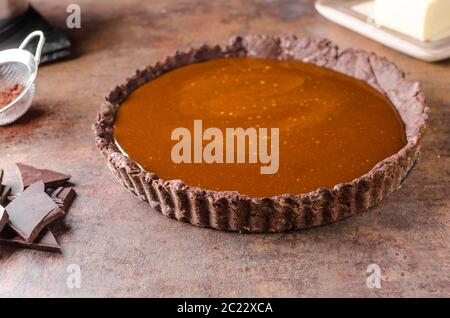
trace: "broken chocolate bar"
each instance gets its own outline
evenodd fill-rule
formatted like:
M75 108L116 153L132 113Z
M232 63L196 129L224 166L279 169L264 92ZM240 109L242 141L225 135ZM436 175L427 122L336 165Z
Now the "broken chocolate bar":
M3 185L0 184L0 205L5 205L8 200L9 196L11 192L11 188L9 186Z
M68 175L63 174L49 170L45 169L38 169L34 167L27 165L18 163L17 166L20 172L22 183L22 189L24 190L36 182L41 181L44 183L46 189L51 188L56 188L62 185L68 181L71 177Z
M9 217L5 209L1 206L0 207L0 232L2 232L2 231L8 222L9 221Z
M29 243L32 243L46 226L59 218L64 216L63 212L43 190L44 186L43 182L41 181L30 186L16 199L9 204L6 208L9 218L10 225L17 234L24 240Z
M11 188L5 185L2 185L3 178L4 174L4 172L1 168L0 171L0 205L5 205L11 192Z
M50 188L45 191L53 200L56 204L66 212L68 211L71 205L75 199L77 194L73 188L74 187L59 187L59 188L55 190ZM17 194L8 196L8 201L12 201L16 199L20 196L20 193Z
M2 233L0 231L0 243L31 249L44 251L55 252L60 252L60 247L55 238L53 234L50 230L42 231L46 233L44 233L37 238L36 242L32 243L27 242L20 238L11 227L7 225Z
M58 206L60 206L63 210L67 212L70 207L76 196L76 194L75 190L71 187L60 187L51 193L51 197Z
M9 186L2 185L3 177L3 170L0 169L0 244L6 244L31 249L55 252L60 251L60 247L51 231L56 229L55 221L64 218L70 206L76 197L76 193L68 182L71 176L44 169L39 169L23 164L17 164L20 172L22 180L23 192L12 194Z

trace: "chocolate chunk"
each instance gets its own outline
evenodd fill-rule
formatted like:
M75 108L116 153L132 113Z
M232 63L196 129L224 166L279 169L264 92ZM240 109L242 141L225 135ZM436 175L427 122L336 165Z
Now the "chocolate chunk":
M10 226L6 226L3 232L0 232L0 244L5 244L22 247L23 248L53 252L60 252L60 247L56 240L55 236L53 234L50 230L43 231L44 233L37 238L37 242L32 243L24 241L23 239L18 236Z
M62 185L68 181L71 177L68 175L63 174L49 170L43 169L38 169L34 167L27 165L18 163L17 166L20 172L22 181L22 189L24 190L32 184L39 181L43 181L45 188L56 188Z
M0 171L0 205L5 205L11 192L11 188L9 186L3 185L2 184L4 173L4 172L1 168Z
M8 198L11 192L11 188L9 186L3 185L0 184L0 206L3 205L5 205L8 200Z
M9 221L9 217L5 209L1 206L0 207L0 233L1 233L8 222Z
M19 196L17 195L10 195L7 197L7 201L11 201L10 202L14 200Z
M45 187L43 182L35 182L37 183L33 186L35 187L39 187L39 190L46 193L50 196L50 193L49 195L48 190L45 190ZM18 198L24 192L19 192L19 193L7 195L9 196L7 197L9 201L12 201ZM37 185L38 183L39 185L39 186Z
M54 201L57 204L65 211L67 212L75 198L76 198L76 194L75 190L71 187L60 187L51 193L51 197Z
M10 221L10 225L19 236L28 243L32 243L46 226L64 215L62 211L44 191L44 185L42 181L31 185L16 199L9 204L6 208Z
M56 221L65 217L66 213L66 212L59 207L50 212L41 223L48 225Z

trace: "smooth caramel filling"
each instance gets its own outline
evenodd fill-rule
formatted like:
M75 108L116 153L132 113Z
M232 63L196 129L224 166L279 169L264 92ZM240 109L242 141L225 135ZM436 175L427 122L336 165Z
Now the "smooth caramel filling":
M235 191L255 197L268 197L287 193L296 194L306 193L321 187L331 188L337 184L351 181L370 171L375 164L396 153L406 145L404 125L394 106L386 97L364 82L331 70L296 61L282 61L241 57L219 59L178 68L144 85L131 94L118 110L114 132L116 140L125 152L147 170L154 172L164 179L179 179L190 185L212 190L225 191ZM178 127L193 129L194 120L202 120L204 127L216 127L224 131L228 128L279 128L279 168L276 174L261 174L259 165L249 163L175 164L170 154L176 141L171 140L171 132Z

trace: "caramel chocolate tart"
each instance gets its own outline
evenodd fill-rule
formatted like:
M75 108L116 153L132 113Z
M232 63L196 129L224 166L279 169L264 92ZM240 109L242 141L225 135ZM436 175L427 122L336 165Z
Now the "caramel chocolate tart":
M223 230L250 232L279 232L316 226L339 220L369 208L400 187L417 160L420 141L425 129L428 108L419 83L407 80L402 72L391 62L372 53L348 49L342 50L328 40L294 37L247 36L233 38L226 48L205 46L185 52L179 52L163 61L138 72L124 84L113 89L99 115L95 127L97 144L119 182L136 196L166 216L196 225ZM211 127L224 132L230 127L279 128L278 165L274 173L262 174L258 164L248 162L239 164L222 161L210 164L175 163L170 155L175 142L171 138L172 131L179 126L194 130L199 119L205 129ZM208 143L201 140L197 147Z

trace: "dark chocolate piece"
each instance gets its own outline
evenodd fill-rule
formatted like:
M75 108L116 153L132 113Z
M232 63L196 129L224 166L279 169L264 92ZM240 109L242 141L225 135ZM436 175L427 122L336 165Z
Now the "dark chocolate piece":
M6 205L6 203L8 200L9 196L11 192L11 188L9 186L3 185L0 184L0 205Z
M45 218L42 223L48 225L56 221L65 217L66 213L67 212L63 210L59 207L50 212Z
M62 185L68 181L71 177L68 175L63 174L53 171L45 169L38 169L34 167L27 165L18 163L17 166L19 169L21 175L22 185L22 189L24 190L31 185L39 181L43 181L45 188L56 188Z
M10 187L2 184L4 175L4 172L1 168L0 170L0 205L5 205L8 199L9 194L10 196L11 189Z
M57 204L65 211L67 212L75 198L76 198L76 194L75 190L71 187L61 187L57 189L51 194L51 197L54 201Z
M42 181L41 181L32 185L26 190L16 199L9 204L6 208L10 221L10 225L20 237L29 243L32 243L46 226L54 221L58 218L64 215L57 205L53 201L43 190L44 185Z
M6 211L1 205L0 207L0 233L1 233L8 222L9 220L9 216Z
M45 187L43 182L35 182L37 183L33 186L35 187L39 187L40 191L44 192L48 194L48 190L45 190ZM24 192L18 192L20 193L12 194L8 195L7 199L9 200L7 201L12 201L20 197L20 195Z
M0 244L4 244L16 246L24 248L44 251L53 252L60 252L60 247L57 242L55 237L51 231L47 229L44 233L37 238L37 242L32 243L24 241L22 238L20 238L10 226L6 226L3 232L0 232Z

